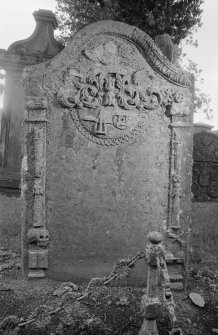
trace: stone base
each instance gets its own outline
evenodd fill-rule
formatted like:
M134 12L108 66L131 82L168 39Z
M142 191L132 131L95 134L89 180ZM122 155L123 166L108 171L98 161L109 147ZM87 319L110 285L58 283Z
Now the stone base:
M31 269L28 274L28 278L43 278L47 275L45 275L45 271L42 269L37 269L35 270Z

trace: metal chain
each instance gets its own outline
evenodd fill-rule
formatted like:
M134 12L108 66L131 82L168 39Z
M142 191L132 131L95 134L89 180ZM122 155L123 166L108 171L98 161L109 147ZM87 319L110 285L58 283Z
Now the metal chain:
M134 268L137 261L143 258L145 258L145 253L143 252L137 252L139 253L131 258L118 260L118 261L114 264L112 272L107 277L97 278L92 278L88 284L87 287L83 293L80 294L82 295L76 299L79 301L90 295L94 290L94 287L98 285L107 285L111 283L112 281L116 280L120 280L128 278L133 269ZM119 273L119 272L123 267L127 267L127 268L123 273Z
M92 278L88 284L86 288L75 300L80 301L87 297L94 292L94 288L98 285L103 285L107 286L109 284L114 280L121 280L127 278L130 274L138 260L145 258L145 253L143 252L137 252L139 253L131 258L118 260L115 264L114 264L112 272L107 277L97 278ZM23 327L34 322L36 318L31 318L18 324L18 327ZM64 309L64 304L63 306L62 301L55 310L53 310L48 313L49 315L53 315L58 312ZM123 273L119 273L119 272L123 267L127 267L127 268Z
M114 265L112 270L110 274L106 277L96 278L92 278L88 284L85 290L74 300L80 301L94 293L94 288L98 285L104 285L106 286L115 280L120 280L128 278L130 274L135 266L138 260L142 259L146 257L146 252L137 252L139 253L131 258L118 260ZM170 287L170 281L167 267L165 259L162 256L158 255L157 259L157 263L159 283L161 287L161 297L163 302L167 307L169 311L172 323L172 330L170 333L171 335L176 334L182 335L182 332L180 328L174 328L177 321L175 314L174 302L172 293ZM36 319L32 318L18 324L18 327L22 327L35 321ZM48 314L52 315L64 309L62 302L56 309L49 312ZM125 267L127 268L123 273L119 273L120 270Z

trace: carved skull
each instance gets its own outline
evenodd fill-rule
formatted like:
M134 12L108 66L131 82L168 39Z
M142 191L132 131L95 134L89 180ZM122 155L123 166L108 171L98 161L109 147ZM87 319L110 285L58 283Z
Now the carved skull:
M37 246L41 247L45 247L48 245L50 237L48 230L44 227L34 228L36 227L32 228L28 231L27 238L29 243L37 243Z

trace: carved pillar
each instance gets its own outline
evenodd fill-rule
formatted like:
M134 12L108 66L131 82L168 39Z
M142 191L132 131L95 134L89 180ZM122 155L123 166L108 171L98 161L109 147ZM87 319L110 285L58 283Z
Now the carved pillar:
M45 271L48 267L48 253L49 233L46 228L45 219L45 187L46 165L46 125L47 121L46 116L46 102L44 99L35 97L29 97L26 106L28 115L25 121L26 125L26 133L25 154L23 160L23 176L22 180L23 190L23 196L25 200L27 217L26 215L26 225L29 229L27 233L28 263L28 267L29 271L28 276L30 278L41 278L45 277Z
M172 122L170 126L171 130L171 143L170 176L170 182L169 205L169 212L168 225L168 229L177 230L181 228L180 221L181 208L180 204L181 196L182 174L182 168L183 146L184 141L183 134L184 130L191 126L182 121L175 121L177 122Z
M22 126L24 106L24 95L22 79L22 73L25 66L33 65L43 62L52 58L62 50L63 46L56 41L54 37L54 31L57 27L57 22L55 16L51 11L45 10L40 10L33 13L36 23L36 27L31 37L24 40L15 42L6 50L0 48L0 67L6 71L6 77L1 127L0 140L0 190L11 189L18 190L20 186L21 151L22 135Z
M190 212L184 228L184 223L181 225L181 216L183 213L182 202L181 204L182 196L182 190L184 186L184 173L183 171L185 162L183 158L187 159L187 155L185 153L185 144L187 141L187 135L192 126L188 120L187 116L190 114L190 110L182 105L172 105L169 111L169 115L171 118L171 122L170 126L171 132L170 162L169 191L168 222L166 237L168 247L167 262L170 270L170 266L184 267L186 263L186 258L188 255L189 250L186 250L190 232L189 230L190 222ZM170 276L172 281L173 279L172 288L179 290L183 289L184 278L181 269L180 274ZM187 198L191 196L191 194L186 194ZM186 176L187 180L188 176Z

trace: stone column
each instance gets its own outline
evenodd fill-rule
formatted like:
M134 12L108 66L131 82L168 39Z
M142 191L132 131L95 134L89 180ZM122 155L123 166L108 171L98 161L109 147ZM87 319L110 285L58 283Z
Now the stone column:
M46 125L47 121L46 116L46 109L47 105L44 99L37 97L29 97L26 106L28 115L25 121L26 124L25 145L23 161L22 180L22 194L24 201L24 205L28 211L26 211L26 227L23 227L23 255L24 262L28 260L28 278L41 278L45 277L45 271L48 267L48 252L47 248L49 241L49 233L46 228L45 217L45 187L46 165Z
M172 122L170 126L171 128L171 150L170 183L169 206L169 213L168 228L173 230L177 230L181 228L180 221L181 207L180 202L181 198L182 176L182 168L183 146L184 141L183 134L184 130L190 127L188 124L182 121L178 121L176 122Z
M185 186L185 180L186 178L186 183L191 182L191 160L192 148L187 135L192 133L192 122L190 122L190 106L188 107L184 106L184 104L173 104L170 109L169 115L171 118L171 122L170 126L171 132L170 162L169 191L169 200L168 223L166 234L167 244L168 245L167 262L169 269L174 266L186 268L186 260L189 250L186 250L188 247L187 241L189 240L190 214L190 207L187 217L180 220L183 215L183 208L182 201L184 201L184 196L191 197L191 192L184 194ZM178 290L183 289L184 283L184 278L181 270L181 274L171 274L170 278L172 281L172 288ZM190 176L184 176L184 172L189 166ZM186 146L189 146L189 156L186 152ZM186 220L185 225L182 221Z

